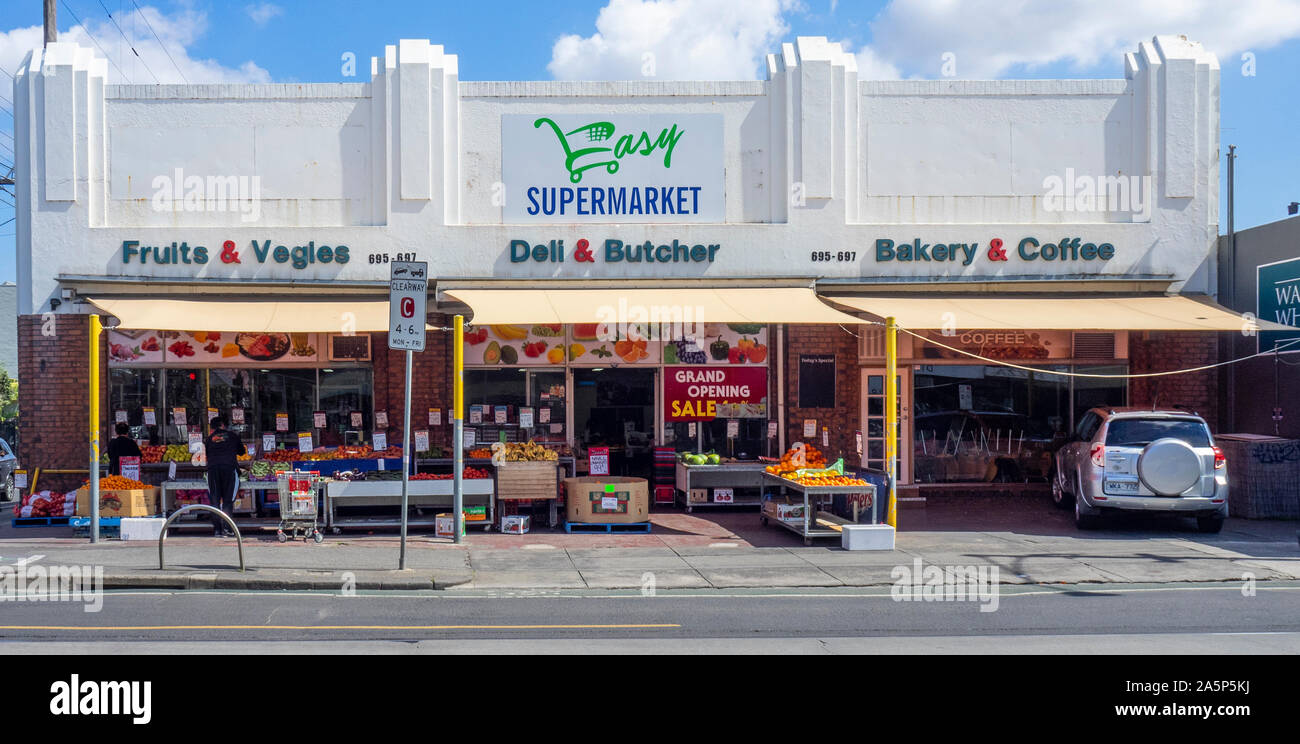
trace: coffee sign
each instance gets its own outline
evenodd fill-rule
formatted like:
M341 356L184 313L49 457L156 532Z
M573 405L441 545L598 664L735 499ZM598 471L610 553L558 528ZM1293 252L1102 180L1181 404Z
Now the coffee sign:
M654 223L725 222L723 117L719 114L614 114L605 112L589 114L506 115L502 117L502 173L505 186L504 223Z

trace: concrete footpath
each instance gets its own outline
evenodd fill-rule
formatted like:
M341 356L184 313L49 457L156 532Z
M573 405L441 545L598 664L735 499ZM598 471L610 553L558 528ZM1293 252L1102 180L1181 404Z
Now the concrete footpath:
M1062 513L1034 508L1025 513L980 514L947 523L932 509L926 519L907 511L900 517L916 527L898 532L896 550L887 552L846 552L830 539L808 547L786 530L758 527L755 513L696 515L669 513L654 515L655 532L643 535L573 535L547 530L521 536L471 532L463 546L422 533L409 537L406 570L397 571L399 542L395 533L330 535L323 544L277 543L269 532L244 537L245 572L238 571L236 540L176 532L166 540L167 569L158 570L158 543L106 540L96 544L70 536L66 528L13 529L6 519L0 529L0 566L102 566L106 588L307 590L380 589L403 590L567 590L686 589L875 586L895 584L897 566L997 566L1002 583L1142 583L1300 579L1300 549L1296 522L1230 520L1220 535L1201 535L1187 520L1126 520L1097 532L1078 532Z

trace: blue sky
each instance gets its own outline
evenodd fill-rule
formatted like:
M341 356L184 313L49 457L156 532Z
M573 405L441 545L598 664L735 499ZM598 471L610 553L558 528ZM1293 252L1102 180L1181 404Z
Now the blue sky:
M1241 229L1286 217L1286 204L1300 198L1300 0L608 0L441 2L422 0L340 0L221 2L214 0L58 0L60 34L88 46L100 45L113 62L111 78L139 83L237 81L316 82L364 80L368 76L369 59L400 38L428 38L458 55L464 80L640 77L645 51L653 51L658 78L762 78L761 56L800 35L825 35L857 53L862 76L940 78L945 58L955 63L956 78L1037 78L1122 77L1122 52L1157 33L1182 33L1218 54L1221 65L1221 145L1237 144L1237 227ZM10 74L30 46L40 44L41 0L5 0L0 15L0 68ZM8 76L0 74L0 171L12 164L12 92ZM14 280L13 221L0 226L0 281ZM344 76L342 55L355 53L358 78ZM6 195L0 195L0 224L14 216Z

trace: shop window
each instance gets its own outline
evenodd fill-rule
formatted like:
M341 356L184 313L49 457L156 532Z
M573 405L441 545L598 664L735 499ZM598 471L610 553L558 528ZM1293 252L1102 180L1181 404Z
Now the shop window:
M370 439L369 433L373 428L372 406L373 396L373 372L367 368L330 368L319 371L319 409L326 413L327 428L320 432L321 445L329 447L357 444ZM354 423L354 414L359 414L361 420L359 426Z
M229 420L230 429L235 432L246 442L255 440L257 432L253 430L255 406L251 371L246 369L210 369L208 373L209 386L208 405L215 408ZM232 408L241 408L244 412L243 423L235 422L231 414Z
M257 433L275 433L277 442L297 447L297 432L313 431L313 415L316 409L316 369L285 369L280 370L259 370L252 373L257 404L256 409ZM288 415L288 431L276 431L276 417L280 412Z
M1122 406L1127 404L1127 381L1122 378L1074 378L1074 400L1073 407L1076 420L1093 407L1104 406ZM1076 368L1076 372L1094 374L1125 374L1128 368L1123 365L1112 365L1108 366L1082 366Z
M116 411L121 410L126 412L128 424L131 428L131 436L138 440L146 440L154 444L162 443L163 434L161 424L166 421L163 410L163 371L156 369L127 369L110 369L110 410L114 416ZM155 417L153 426L145 424L144 408L154 408Z
M519 441L527 438L519 431L518 420L519 408L526 405L528 398L528 370L520 368L486 370L478 369L465 371L466 426L473 429L476 444L504 441Z
M160 421L167 421L162 443L173 444L187 443L189 431L203 432L206 426L207 392L206 370L201 368L196 369L168 369L163 372L165 376L165 403L167 410L160 413ZM181 426L175 412L177 408L184 409L184 426Z
M742 457L750 459L760 456L775 456L780 454L773 451L776 446L776 440L767 438L767 419L738 419L738 436L732 440L727 438L727 422L723 419L697 422L694 437L690 436L690 422L671 422L667 425L665 443L679 452L715 452L725 457Z

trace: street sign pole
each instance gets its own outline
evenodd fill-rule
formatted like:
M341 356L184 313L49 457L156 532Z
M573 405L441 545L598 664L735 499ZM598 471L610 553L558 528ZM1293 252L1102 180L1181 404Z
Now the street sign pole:
M405 570L409 499L409 481L411 465L411 399L413 352L425 350L427 305L427 262L392 262L390 277L390 319L388 331L388 348L405 351L404 414L402 440L402 469L399 568Z

